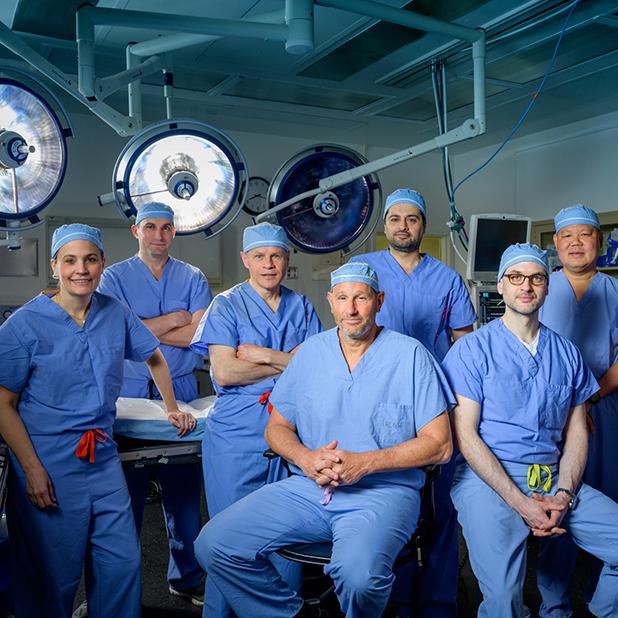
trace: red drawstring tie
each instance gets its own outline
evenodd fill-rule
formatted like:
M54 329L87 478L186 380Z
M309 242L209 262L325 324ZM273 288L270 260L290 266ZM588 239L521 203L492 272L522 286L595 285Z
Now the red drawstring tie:
M268 404L267 410L269 414L273 412L273 407L269 400L272 391L268 391L266 392L260 396L259 400L259 404L262 405Z
M87 458L91 464L94 463L95 457L96 442L103 443L107 442L108 439L105 433L99 429L91 429L84 432L77 446L75 453L78 458L83 459Z

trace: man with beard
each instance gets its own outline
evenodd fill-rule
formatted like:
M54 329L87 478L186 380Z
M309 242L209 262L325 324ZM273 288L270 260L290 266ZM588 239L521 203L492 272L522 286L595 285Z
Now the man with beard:
M453 341L472 331L477 318L461 275L432 256L420 253L420 246L426 227L426 204L421 194L413 189L403 188L395 191L387 197L384 210L384 232L389 245L388 249L354 257L350 260L369 263L378 275L385 299L376 323L417 339L426 347L438 362L442 361ZM457 614L456 599L457 595L458 561L456 515L449 495L454 467L454 462L441 467L441 474L435 482L436 510L435 534L428 549L419 584L420 598L415 600L417 618L454 618ZM409 603L409 577L401 572L398 577L393 600Z
M257 490L210 520L194 544L197 557L238 615L275 618L318 615L317 608L304 605L302 599L278 576L268 557L280 547L294 543L333 541L331 563L323 570L333 578L342 610L348 618L381 617L394 580L392 569L394 559L415 530L420 504L419 491L426 475L419 467L449 460L452 450L448 416L452 396L438 364L421 344L413 339L377 325L375 319L384 299L374 270L366 264L348 263L332 273L328 299L337 327L305 340L275 385L270 398L273 407L265 434L270 447L291 463L295 475Z
M568 530L575 543L604 562L603 571L589 609L596 617L618 616L618 504L581 481L588 452L588 431L586 421L586 403L600 388L574 344L538 322L538 312L548 292L548 266L546 253L530 243L509 246L500 261L497 290L504 298L505 312L502 318L492 322L455 344L442 363L458 401L451 415L460 453L451 492L469 551L471 564L484 597L477 615L481 618L520 618L524 615L523 596L528 534L547 539L563 535Z

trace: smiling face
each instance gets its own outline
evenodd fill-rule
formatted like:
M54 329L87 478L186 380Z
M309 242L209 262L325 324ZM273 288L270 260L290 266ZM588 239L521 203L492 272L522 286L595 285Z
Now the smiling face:
M60 291L69 295L82 297L89 296L95 291L99 284L105 261L98 247L89 241L83 240L74 240L61 247L56 256L51 262L54 275L58 277Z
M384 220L384 230L386 238L391 248L395 250L407 253L412 253L418 250L424 234L425 226L421 211L410 203L394 203L389 209Z
M143 219L140 223L131 227L131 231L133 235L138 241L140 254L153 258L167 257L171 248L176 232L174 225L170 220L163 218Z
M275 291L281 283L287 271L289 260L289 252L281 247L273 246L265 246L252 249L246 253L241 252L241 258L244 266L248 269L250 282L260 289L267 291Z
M513 266L508 269L502 279L498 282L497 287L498 292L502 295L507 311L513 312L520 315L527 316L531 315L538 311L543 304L548 292L547 273L542 267L533 262L522 262ZM508 276L516 274L528 276L521 283L516 285L509 281ZM539 285L533 285L529 276L536 275L538 279L543 282Z
M368 284L357 282L345 282L335 285L327 295L332 314L342 336L352 340L363 340L369 336L376 324L375 319L383 303L384 296L383 292L376 292Z
M565 269L573 273L583 273L595 268L598 257L602 239L602 232L590 224L574 224L563 228L553 237L560 261Z

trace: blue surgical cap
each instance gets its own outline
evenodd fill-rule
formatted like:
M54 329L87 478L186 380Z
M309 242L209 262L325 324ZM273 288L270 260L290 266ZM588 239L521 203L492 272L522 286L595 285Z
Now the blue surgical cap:
M533 262L543 267L547 274L549 271L547 252L540 249L537 245L528 243L518 243L510 246L504 251L501 258L499 267L498 280L502 278L508 268L516 264L526 262Z
M165 204L154 202L155 203L150 203L138 209L135 221L136 225L145 219L167 219L173 223L174 221L174 213L173 209Z
M379 285L377 273L369 264L360 262L348 262L331 273L331 290L336 284L347 282L358 282L367 284L377 292L379 291Z
M102 255L104 253L102 240L100 230L85 224L77 223L59 226L54 232L52 238L51 253L51 257L55 258L61 247L70 242L76 240L86 240L98 247Z
M383 217L385 218L389 209L395 204L400 203L406 203L416 207L421 211L423 217L426 217L426 207L424 199L420 193L412 189L406 188L402 188L394 191L387 197L384 208Z
M577 204L560 210L554 218L556 232L559 232L563 228L575 224L588 224L600 230L600 225L598 217L595 211L581 204Z
M280 247L289 251L287 235L282 227L266 222L247 227L243 233L243 253L259 247Z

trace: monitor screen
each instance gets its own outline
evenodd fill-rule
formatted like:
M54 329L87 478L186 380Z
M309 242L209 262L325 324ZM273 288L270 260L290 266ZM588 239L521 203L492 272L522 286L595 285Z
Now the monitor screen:
M468 278L474 280L488 280L495 279L498 271L500 259L503 252L510 244L528 242L531 219L515 215L473 215L471 222L471 232L468 261Z

